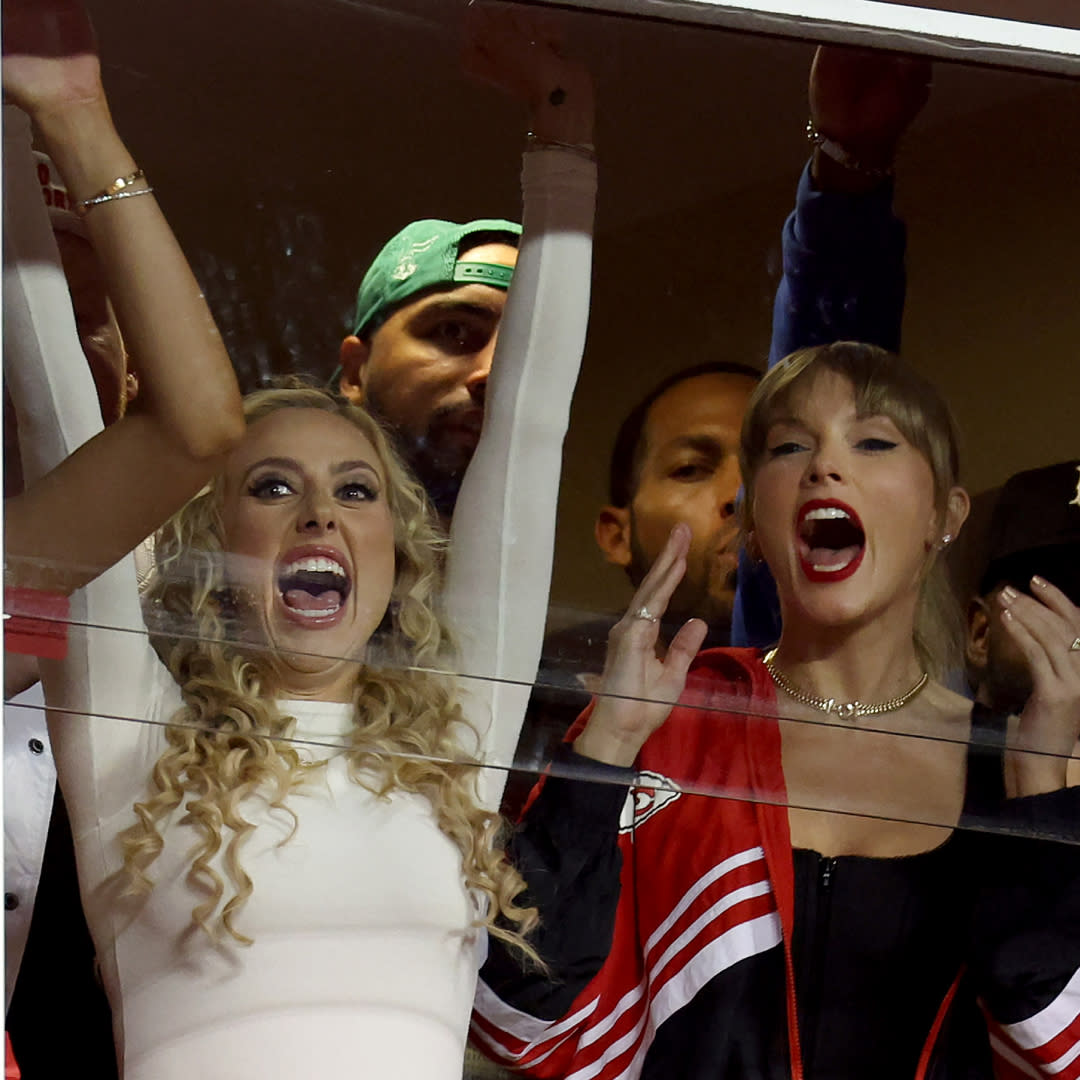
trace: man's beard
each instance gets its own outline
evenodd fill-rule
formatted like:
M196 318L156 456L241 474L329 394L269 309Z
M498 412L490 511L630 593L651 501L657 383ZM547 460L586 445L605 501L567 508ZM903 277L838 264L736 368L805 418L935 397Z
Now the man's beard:
M399 447L408 466L425 490L437 514L448 520L454 512L466 471L465 467L449 467L445 459L434 450L425 438L421 437L399 441Z
M470 404L443 407L431 414L426 432L417 435L403 430L386 418L377 401L369 396L366 407L380 418L391 434L396 448L414 476L424 488L432 505L440 517L448 519L452 516L468 466L471 461L479 435L478 407ZM476 427L476 442L460 434L461 430L468 431ZM455 427L459 433L455 443L444 437Z

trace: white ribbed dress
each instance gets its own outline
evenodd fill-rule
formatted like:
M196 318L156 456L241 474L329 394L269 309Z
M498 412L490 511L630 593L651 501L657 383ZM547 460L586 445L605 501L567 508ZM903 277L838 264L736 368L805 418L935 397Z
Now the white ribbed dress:
M110 997L125 1080L332 1080L353 1076L393 1080L459 1080L483 934L471 928L477 910L463 883L460 857L421 796L398 795L382 801L349 779L340 745L354 722L349 705L284 701L312 760L329 759L323 774L290 800L300 825L288 843L289 817L252 798L242 812L258 825L242 853L255 890L237 923L255 944L218 943L190 927L192 908L202 897L185 879L195 834L178 811L165 829L165 850L150 869L157 884L146 901L121 900L112 879L123 863L116 836L133 821L132 804L145 796L151 768L165 747L163 728L181 704L179 691L151 648L142 624L133 562L130 556L74 597L69 657L45 672L51 736L74 831L84 903ZM595 173L593 165L563 150L526 153L524 174L525 234L494 363L485 432L456 509L449 582L451 613L462 640L462 671L526 684L536 675L546 611L562 440L584 341L588 307ZM39 357L22 357L13 391L32 443L24 448L28 476L38 475L93 434L99 425L92 383L77 350L50 347L49 268L18 260L19 236L11 236L4 285L13 290L16 342L42 339ZM481 733L484 760L510 763L527 699L527 687L481 681L463 680L467 714ZM491 768L480 778L484 802L497 806L504 773Z

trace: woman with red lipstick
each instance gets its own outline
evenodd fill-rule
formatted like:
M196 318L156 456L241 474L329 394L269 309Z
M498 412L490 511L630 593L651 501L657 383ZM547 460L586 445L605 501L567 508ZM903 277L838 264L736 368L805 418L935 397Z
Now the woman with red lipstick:
M750 403L741 441L747 543L776 576L784 631L774 650L697 650L706 628L694 620L683 626L663 660L656 657L657 622L682 574L688 537L679 526L612 636L603 687L559 764L609 784L548 777L531 806L514 849L545 926L535 941L554 977L543 989L488 961L479 1023L508 1060L537 1075L661 1078L962 1078L1077 1074L1080 1064L1080 848L1039 838L1080 836L1080 790L1065 788L1065 766L1080 727L1080 612L1051 584L1035 579L1032 596L1007 595L1008 624L1036 674L1034 694L1020 717L994 717L937 682L952 660L939 554L963 523L969 500L957 483L956 436L945 404L929 384L896 358L873 346L843 343L794 353L765 376ZM622 806L630 768L645 774Z
M536 912L515 900L522 883L498 844L502 772L478 764L511 760L543 633L562 440L587 323L595 168L590 148L575 143L592 122L592 88L584 68L563 59L546 30L492 16L481 48L486 74L529 99L533 131L523 168L525 220L519 259L488 390L485 429L458 501L449 551L426 498L370 415L320 390L295 387L259 392L245 402L246 431L219 474L159 532L149 610L157 650L148 642L130 557L74 598L67 658L46 673L50 726L78 855L83 900L112 1008L124 1080L353 1078L459 1080L478 965L490 932L522 951ZM45 458L64 447L66 417L48 389L80 374L49 369L33 405ZM46 82L65 65L48 41L38 68ZM43 18L73 12L67 0L37 7ZM151 308L165 334L175 329L166 305Z

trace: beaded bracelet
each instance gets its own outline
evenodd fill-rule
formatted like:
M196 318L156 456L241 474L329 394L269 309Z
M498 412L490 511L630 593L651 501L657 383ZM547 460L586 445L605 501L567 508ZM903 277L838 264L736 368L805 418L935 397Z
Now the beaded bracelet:
M855 172L872 179L884 179L894 174L894 167L892 163L882 167L867 165L861 161L849 150L840 143L824 135L817 130L811 117L806 124L806 136L812 146L822 151L825 155L845 169Z

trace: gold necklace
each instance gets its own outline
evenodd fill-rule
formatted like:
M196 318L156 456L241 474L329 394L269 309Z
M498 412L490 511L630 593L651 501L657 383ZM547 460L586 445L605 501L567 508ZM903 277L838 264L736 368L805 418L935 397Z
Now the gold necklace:
M871 705L863 704L857 700L849 702L838 702L833 698L814 697L794 686L784 674L776 667L774 660L776 650L774 647L764 658L764 665L775 683L796 701L827 714L834 713L842 720L886 713L900 709L918 695L925 687L930 676L924 672L914 686L904 693L886 701Z

